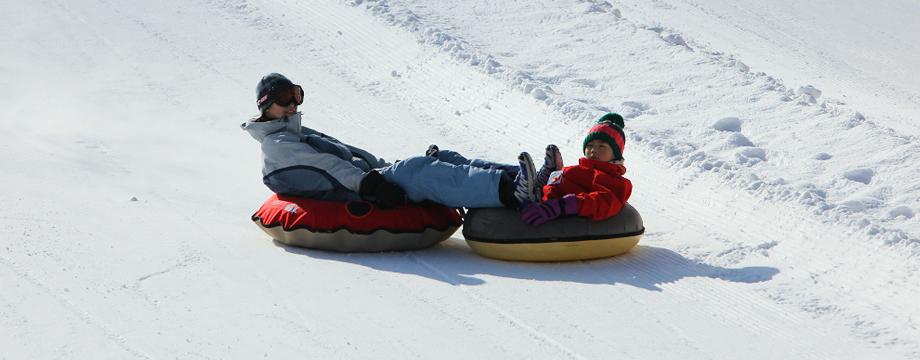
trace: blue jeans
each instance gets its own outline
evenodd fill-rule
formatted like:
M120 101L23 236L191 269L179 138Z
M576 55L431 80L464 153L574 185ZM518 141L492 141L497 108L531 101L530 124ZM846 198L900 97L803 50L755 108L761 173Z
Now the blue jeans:
M491 162L479 159L470 160L455 152L447 150L440 150L438 158L423 156L409 157L380 171L386 180L400 185L406 192L409 199L415 202L430 200L453 208L466 207L472 208L495 207L503 207L499 197L499 182L503 175L508 174L513 179L520 166Z

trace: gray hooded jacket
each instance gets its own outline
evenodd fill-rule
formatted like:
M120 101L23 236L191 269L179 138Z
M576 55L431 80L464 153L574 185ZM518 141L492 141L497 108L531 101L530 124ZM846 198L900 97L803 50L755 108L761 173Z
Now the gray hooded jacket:
M343 143L323 133L301 126L301 112L285 118L262 122L250 120L240 127L261 143L263 166L263 183L276 193L307 197L317 199L343 201L359 199L358 190L360 182L369 170L391 166L383 158L378 158L366 151Z

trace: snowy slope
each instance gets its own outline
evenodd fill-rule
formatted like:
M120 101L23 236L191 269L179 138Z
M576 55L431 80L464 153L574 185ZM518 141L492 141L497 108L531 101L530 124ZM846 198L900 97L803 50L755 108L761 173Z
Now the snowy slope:
M715 2L489 1L166 1L153 4L94 0L1 2L0 109L0 165L0 359L53 358L674 358L707 359L740 358L887 359L920 357L917 298L920 261L917 170L915 53L908 38L880 19L918 14L912 2L887 1L871 9L862 28L837 30L867 52L887 54L903 75L847 52L815 49L813 40L853 8L819 0L820 13L785 5L776 12ZM406 253L338 254L280 246L251 224L248 217L270 194L260 182L258 144L236 126L254 114L253 89L259 77L277 70L306 87L305 121L314 127L392 160L421 154L431 142L475 156L510 162L519 151L539 152L548 142L560 144L567 162L575 161L585 128L606 110L627 116L627 176L637 185L631 203L642 213L648 232L634 251L612 259L552 264L502 262L475 256L458 234L435 248ZM820 60L825 75L808 78L812 68L789 65ZM765 37L777 29L796 29L791 37ZM861 80L842 81L838 75L856 69ZM899 106L873 106L873 95ZM771 45L770 57L757 52Z
M868 115L875 121L909 135L917 135L920 128L915 120L920 108L920 65L916 60L920 51L912 36L920 30L920 23L913 20L920 9L920 3L908 0L897 0L869 3L854 1L820 1L802 2L781 0L759 3L741 4L725 1L695 1L673 0L659 2L659 6L647 6L644 2L625 0L612 2L634 21L646 24L658 24L678 29L690 41L741 57L752 68L783 79L789 87L812 85L824 91L825 96L847 104Z

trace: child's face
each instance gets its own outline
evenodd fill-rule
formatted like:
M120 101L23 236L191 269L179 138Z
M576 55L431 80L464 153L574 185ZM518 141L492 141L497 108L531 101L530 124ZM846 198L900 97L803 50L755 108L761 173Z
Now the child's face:
M286 116L290 116L296 113L298 108L297 104L292 102L287 106L280 106L275 103L271 104L270 107L265 110L265 117L271 120L278 119L282 118Z
M585 157L591 160L604 161L608 162L613 161L615 156L613 151L609 144L601 140L594 140L589 142L585 148Z

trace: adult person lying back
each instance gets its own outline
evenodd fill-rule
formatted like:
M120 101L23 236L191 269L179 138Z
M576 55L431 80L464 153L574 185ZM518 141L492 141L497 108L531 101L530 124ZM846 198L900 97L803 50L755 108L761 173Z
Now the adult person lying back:
M411 157L392 164L360 148L346 144L321 132L302 126L302 115L297 108L305 102L303 89L281 74L273 73L262 77L257 87L257 106L262 114L242 124L241 128L261 143L263 166L263 183L276 193L319 199L340 201L363 200L384 207L392 207L412 202L433 201L451 207L507 207L519 209L539 199L534 185L535 170L530 156L525 152L518 157L519 165L501 164L478 159L468 159L455 152L430 147L429 155Z

